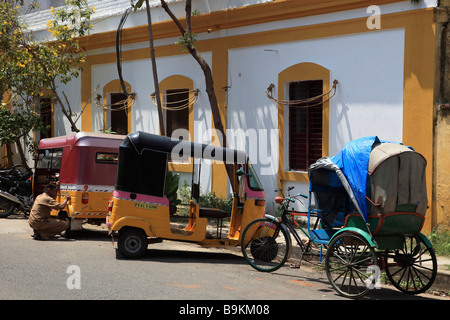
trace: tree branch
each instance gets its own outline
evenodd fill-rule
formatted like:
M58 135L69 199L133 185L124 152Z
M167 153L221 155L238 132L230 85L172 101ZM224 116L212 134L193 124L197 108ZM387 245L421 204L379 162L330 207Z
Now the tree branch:
M160 0L162 6L166 12L171 18L174 22L180 31L183 36L186 32L186 31L183 27L178 19L173 13L170 9L165 1L166 0Z
M191 0L187 0L186 3L185 9L186 17L186 23L185 21L186 26L185 28L187 33L191 34L191 11L192 7L191 4Z

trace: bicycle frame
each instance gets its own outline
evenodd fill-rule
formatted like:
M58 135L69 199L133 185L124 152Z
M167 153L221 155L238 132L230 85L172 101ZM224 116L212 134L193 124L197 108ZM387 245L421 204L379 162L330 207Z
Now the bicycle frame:
M288 230L291 235L293 236L297 243L300 247L303 253L309 252L311 241L313 240L307 232L298 224L296 224L296 228L293 224L289 219L288 215L289 213L289 202L295 202L295 200L302 201L294 197L289 196L281 198L281 205L278 211L276 216L266 214L265 217L271 219L275 221L281 222L281 226ZM304 244L301 238L295 229L299 229L301 231L308 237L309 241L307 245ZM293 218L294 212L293 209L290 215L295 224L295 220ZM308 232L310 226L309 222L310 218L308 212ZM306 197L305 195L299 194L301 196ZM317 226L317 220L315 226ZM302 213L298 215L303 215Z

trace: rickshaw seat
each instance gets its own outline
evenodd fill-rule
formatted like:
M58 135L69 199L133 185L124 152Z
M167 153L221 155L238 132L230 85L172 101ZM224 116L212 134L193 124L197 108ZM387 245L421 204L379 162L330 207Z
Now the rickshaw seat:
M224 211L216 208L199 208L199 215L200 217L209 218L216 218L221 219L226 217L227 215L228 214Z
M222 230L222 219L226 217L227 217L227 213L225 211L215 208L199 208L199 216L205 218L216 218L218 223L217 224L217 238L221 238Z

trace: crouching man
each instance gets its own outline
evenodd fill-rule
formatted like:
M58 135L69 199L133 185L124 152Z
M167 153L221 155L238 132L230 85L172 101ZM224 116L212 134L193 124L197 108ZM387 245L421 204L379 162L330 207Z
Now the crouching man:
M28 221L30 226L34 232L33 238L37 240L45 240L53 238L55 235L59 234L68 228L68 223L59 219L51 218L50 213L52 209L59 210L64 209L70 199L70 196L66 196L64 202L60 203L55 200L57 195L57 185L51 183L46 185L43 193L36 197Z

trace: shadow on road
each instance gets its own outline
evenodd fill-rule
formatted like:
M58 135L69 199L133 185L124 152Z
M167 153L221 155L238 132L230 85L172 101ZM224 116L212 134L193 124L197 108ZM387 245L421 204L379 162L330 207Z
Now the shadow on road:
M170 263L185 263L228 264L246 264L243 258L228 251L218 252L216 250L213 252L208 252L207 249L202 249L205 251L196 251L197 248L195 244L192 244L193 250L185 250L157 248L151 248L152 244L142 258L138 259L140 261L146 261ZM116 259L121 260L130 260L123 257L116 248Z

